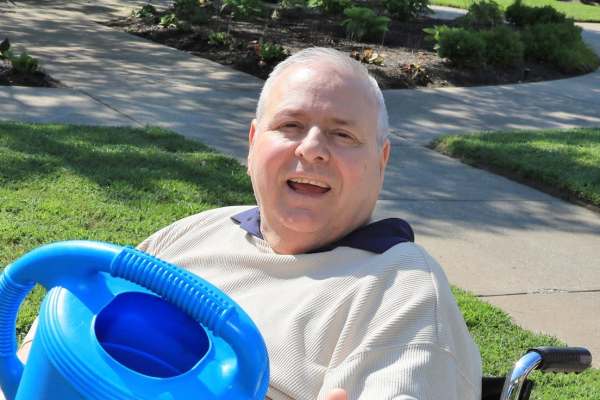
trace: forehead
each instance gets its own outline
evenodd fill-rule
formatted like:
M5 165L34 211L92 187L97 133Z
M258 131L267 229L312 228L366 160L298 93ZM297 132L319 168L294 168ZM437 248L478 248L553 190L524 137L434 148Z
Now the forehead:
M266 113L272 116L280 111L288 109L307 113L322 112L330 114L330 118L339 118L350 117L354 118L358 115L365 119L376 118L376 103L368 82L354 72L341 70L337 67L328 65L320 65L318 66L293 66L282 72L272 84L266 103Z

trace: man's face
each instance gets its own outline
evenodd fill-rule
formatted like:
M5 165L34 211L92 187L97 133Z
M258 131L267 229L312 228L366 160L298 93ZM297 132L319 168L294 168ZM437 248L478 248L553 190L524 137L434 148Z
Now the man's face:
M275 251L286 252L286 242L301 241L301 251L327 244L341 237L367 222L373 209L383 182L384 169L389 155L389 141L379 148L376 137L377 109L365 83L352 75L336 71L332 66L314 67L291 67L283 72L272 85L261 120L252 122L249 135L250 149L248 159L248 170L261 212L261 230L267 239L272 238Z

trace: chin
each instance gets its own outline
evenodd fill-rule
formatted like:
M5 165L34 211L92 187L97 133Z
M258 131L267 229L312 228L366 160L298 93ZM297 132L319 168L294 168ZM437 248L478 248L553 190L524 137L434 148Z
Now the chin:
M326 229L328 224L326 219L318 214L307 210L298 210L300 211L288 212L280 219L287 229L301 233L308 233L321 232Z

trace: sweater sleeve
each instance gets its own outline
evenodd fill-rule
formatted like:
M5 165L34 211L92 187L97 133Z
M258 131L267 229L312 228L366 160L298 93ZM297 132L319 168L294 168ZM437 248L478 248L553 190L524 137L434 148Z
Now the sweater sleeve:
M391 348L375 349L359 353L336 368L328 371L318 398L322 399L335 388L340 387L346 389L350 400L359 399L372 399L385 400L390 399L413 400L479 400L477 395L478 391L466 377L457 364L453 354L431 343L423 343Z

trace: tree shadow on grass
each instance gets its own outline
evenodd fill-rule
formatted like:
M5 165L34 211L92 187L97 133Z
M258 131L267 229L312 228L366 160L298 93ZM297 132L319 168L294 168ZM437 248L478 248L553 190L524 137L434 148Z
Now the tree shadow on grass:
M188 140L178 135L156 128L139 129L129 128L107 128L53 125L8 124L0 124L0 154L4 153L0 159L0 180L4 186L18 185L27 180L51 176L65 170L86 178L98 185L110 199L122 201L138 201L152 193L154 198L170 201L176 200L177 191L172 189L173 184L181 183L193 186L196 192L201 194L201 201L216 205L236 204L252 201L250 183L242 167L237 161L220 154L197 142Z

